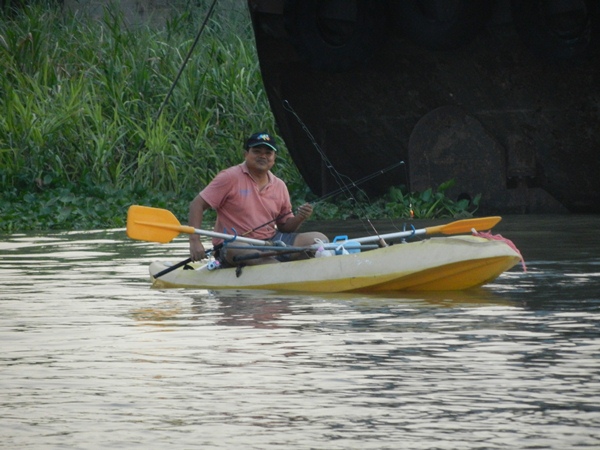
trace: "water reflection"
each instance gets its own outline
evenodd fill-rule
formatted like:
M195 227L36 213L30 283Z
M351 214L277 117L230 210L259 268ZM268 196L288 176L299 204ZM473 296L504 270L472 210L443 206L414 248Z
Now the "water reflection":
M402 293L394 292L369 295L345 294L307 294L280 293L269 291L241 290L210 291L202 290L191 293L186 293L185 298L191 300L190 312L185 312L180 303L174 302L159 305L155 308L146 307L133 310L132 315L136 321L164 326L169 322L185 315L190 320L210 320L217 325L262 328L277 328L286 317L295 314L307 315L309 310L321 306L350 308L357 313L361 313L377 311L381 312L404 311L408 308L421 310L431 308L471 308L481 306L518 306L520 302L510 301L488 289L481 288L468 291L452 292ZM167 290L177 298L177 293L182 290Z
M574 218L551 222L544 218L508 224L498 231L514 240L528 260L528 273L516 268L482 289L460 292L307 295L266 291L151 290L147 264L156 259L182 260L188 251L185 236L166 246L128 241L121 230L7 236L0 241L0 407L3 411L0 434L4 448L255 448L266 449L467 448L599 448L600 421L600 297L598 287L600 256L599 219Z

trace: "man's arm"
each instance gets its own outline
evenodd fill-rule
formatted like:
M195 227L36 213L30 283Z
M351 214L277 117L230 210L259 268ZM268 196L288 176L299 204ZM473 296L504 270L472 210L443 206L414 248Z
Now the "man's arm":
M210 209L210 205L198 194L190 204L188 221L188 225L197 228L201 228L204 211ZM200 240L200 236L197 234L190 234L189 238L190 246L190 258L194 261L198 261L206 257L205 249Z
M296 215L290 218L284 223L278 225L278 230L285 233L289 233L297 231L302 223L312 215L313 209L311 204L306 203L299 207Z

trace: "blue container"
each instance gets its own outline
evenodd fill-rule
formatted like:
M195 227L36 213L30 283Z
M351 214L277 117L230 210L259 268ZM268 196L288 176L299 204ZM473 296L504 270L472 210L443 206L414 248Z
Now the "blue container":
M339 246L335 250L336 255L340 255L344 254L344 250L351 254L356 253L361 253L361 245L359 242L348 240L348 236L343 235L341 236L336 236L333 241L333 243L338 244L339 242Z

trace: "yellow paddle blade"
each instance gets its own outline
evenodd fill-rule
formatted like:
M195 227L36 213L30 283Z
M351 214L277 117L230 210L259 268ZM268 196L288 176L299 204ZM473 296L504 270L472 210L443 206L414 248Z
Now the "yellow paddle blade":
M466 233L470 233L472 229L479 231L492 229L501 219L501 216L489 216L491 217L476 218L459 220L448 224L425 228L427 234L441 233L448 235Z
M127 236L132 239L163 243L167 243L171 241L181 233L185 232L189 233L193 228L181 225L177 218L168 210L137 205L131 205L128 211L127 218Z

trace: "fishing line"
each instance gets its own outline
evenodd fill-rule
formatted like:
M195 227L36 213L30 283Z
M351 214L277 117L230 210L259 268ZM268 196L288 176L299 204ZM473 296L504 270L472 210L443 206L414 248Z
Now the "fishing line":
M339 187L340 193L344 192L348 195L348 200L352 201L355 205L359 205L352 193L351 188L357 185L347 176L337 171L310 131L299 116L291 106L288 100L283 100L283 105L284 109L291 113L296 119L321 157L326 167ZM381 236L371 221L365 214L365 219L370 226L374 233L378 236ZM387 246L384 241L380 239L381 246ZM368 197L362 189L358 189L366 196L367 200ZM349 184L345 182L344 179L348 180Z
M171 86L159 108L153 122L152 126L155 126L172 94L182 74L184 69L189 61L194 50L197 45L202 34L209 20L213 13L217 0L213 0L213 1L208 11L192 45L189 50L176 76L171 85ZM140 144L138 151L142 149L145 145L146 141L144 138Z
M355 182L352 183L352 187L358 188L357 186L366 182L376 177L386 173L400 166L400 165L404 165L404 161L400 161L389 166L364 177ZM310 204L315 205L328 199L337 196L344 192L345 188L337 189L313 201L309 202ZM290 211L280 215L275 218L252 229L242 234L244 236L281 219L286 216L292 213L294 211Z
M180 78L185 67L189 61L191 57L193 51L198 43L201 36L207 24L209 19L213 13L217 0L213 0L213 1L196 37L185 58L176 77L173 82L170 89L158 110L156 119L155 120L155 125L162 112L165 106L172 94L176 85Z
M288 100L283 100L283 107L294 116L313 145L319 154L325 165L337 184L339 188L340 193L345 192L349 195L350 199L355 201L348 184L353 184L353 180L337 171L325 153L321 148L308 128L292 107ZM347 184L344 180L344 177L348 182Z

